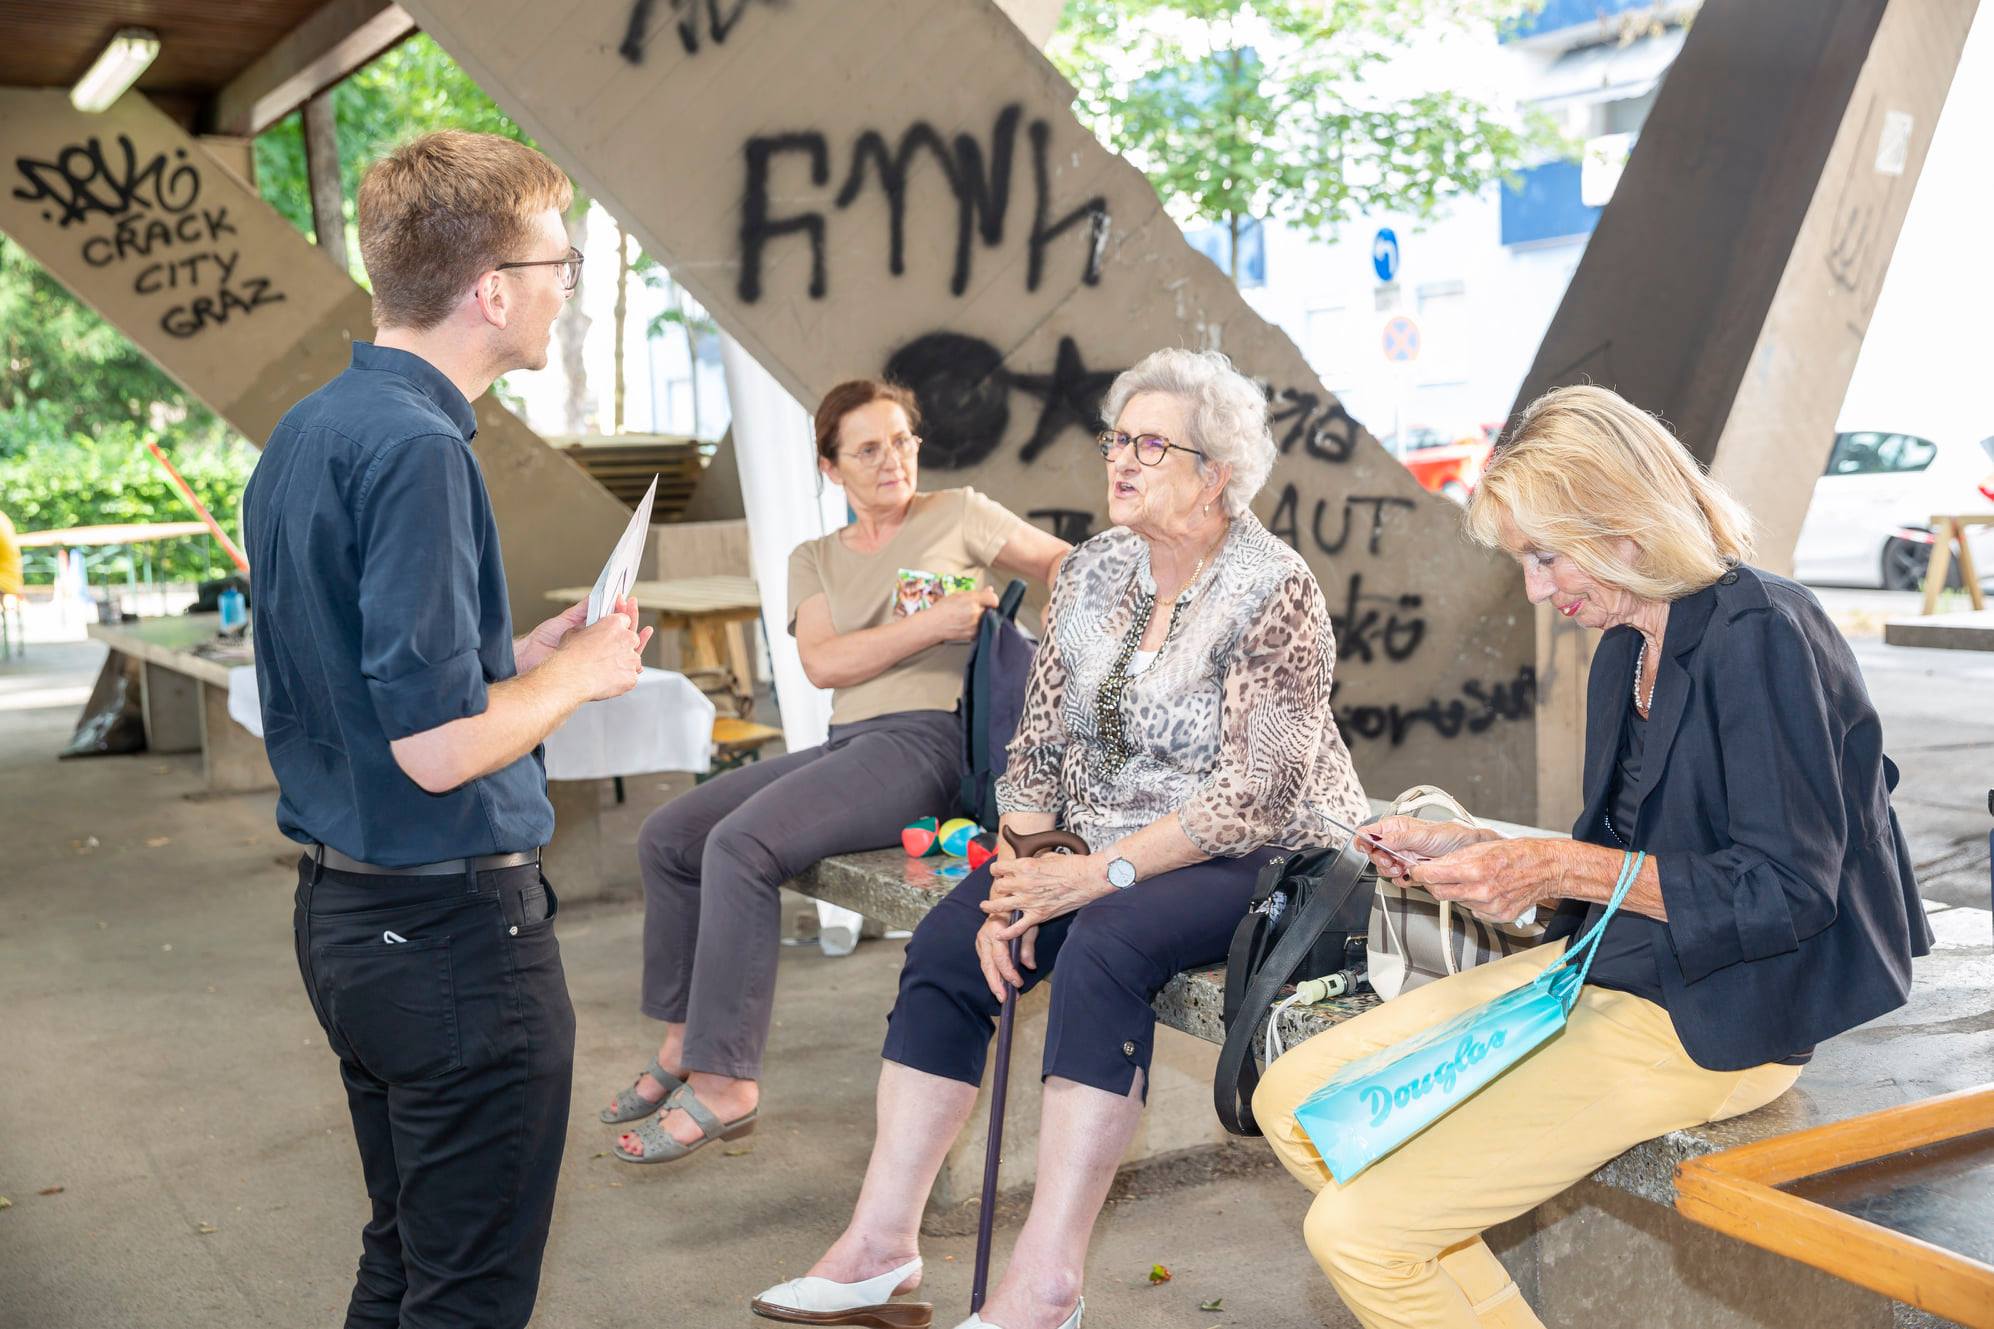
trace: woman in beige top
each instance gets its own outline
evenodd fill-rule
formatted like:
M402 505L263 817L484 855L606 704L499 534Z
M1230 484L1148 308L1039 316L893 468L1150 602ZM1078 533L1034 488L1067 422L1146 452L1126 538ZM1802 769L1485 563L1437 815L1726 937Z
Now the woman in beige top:
M659 808L643 825L639 847L646 902L641 1010L666 1026L655 1061L599 1115L606 1124L641 1122L616 1141L615 1155L629 1162L671 1162L716 1137L747 1133L757 1116L761 1062L771 1019L782 882L825 856L893 845L902 827L919 817L952 815L963 761L956 709L969 651L983 612L998 602L987 575L993 569L1050 583L1069 546L969 488L918 493L918 411L911 392L890 383L858 379L830 390L815 415L818 465L825 478L842 487L855 520L841 530L797 546L789 566L789 621L808 678L835 693L830 736L824 745L752 764L701 785Z

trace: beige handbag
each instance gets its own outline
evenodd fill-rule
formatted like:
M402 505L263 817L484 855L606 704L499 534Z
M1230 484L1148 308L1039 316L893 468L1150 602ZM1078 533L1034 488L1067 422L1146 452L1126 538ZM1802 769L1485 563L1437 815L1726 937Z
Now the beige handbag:
M1381 998L1387 1000L1432 981L1540 944L1544 929L1541 923L1516 924L1491 923L1430 895L1423 888L1379 877L1369 922L1368 945L1369 982ZM1410 815L1474 826L1480 825L1452 796L1437 787L1424 785L1407 790L1394 800L1390 815Z

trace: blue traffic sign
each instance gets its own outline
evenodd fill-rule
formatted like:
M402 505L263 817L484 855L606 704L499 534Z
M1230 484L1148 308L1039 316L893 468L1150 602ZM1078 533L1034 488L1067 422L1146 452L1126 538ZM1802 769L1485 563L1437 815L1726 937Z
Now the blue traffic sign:
M1400 248L1397 236L1390 227L1379 229L1374 238L1372 248L1372 265L1380 281L1391 282L1396 278L1400 265Z

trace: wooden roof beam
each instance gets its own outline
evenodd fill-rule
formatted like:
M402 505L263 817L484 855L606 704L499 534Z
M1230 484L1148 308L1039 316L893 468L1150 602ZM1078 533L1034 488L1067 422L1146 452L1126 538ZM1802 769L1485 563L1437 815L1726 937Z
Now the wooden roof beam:
M337 83L417 30L415 20L392 0L329 0L214 97L205 118L208 133L248 137L259 133L315 95Z

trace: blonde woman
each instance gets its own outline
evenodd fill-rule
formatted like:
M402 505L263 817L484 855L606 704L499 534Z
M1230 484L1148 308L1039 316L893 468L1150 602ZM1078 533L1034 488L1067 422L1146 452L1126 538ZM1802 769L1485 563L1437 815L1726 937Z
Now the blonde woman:
M1896 778L1852 652L1807 589L1749 565L1748 517L1657 420L1602 387L1556 389L1531 404L1488 470L1465 518L1471 535L1520 562L1529 599L1602 634L1589 679L1583 810L1569 839L1507 840L1490 831L1393 817L1378 827L1385 845L1435 857L1410 869L1412 881L1489 919L1514 919L1539 901L1556 907L1544 945L1416 990L1312 1040L1274 1063L1255 1096L1255 1111L1283 1165L1316 1195L1303 1229L1311 1251L1362 1325L1460 1329L1540 1325L1479 1234L1549 1199L1643 1139L1756 1109L1787 1090L1819 1042L1903 1004L1913 958L1930 948L1907 847L1888 799ZM1608 929L1568 1027L1553 1041L1347 1186L1333 1183L1293 1111L1341 1066L1527 982L1602 912L1627 848L1647 851L1646 865ZM1377 853L1381 873L1405 872Z

